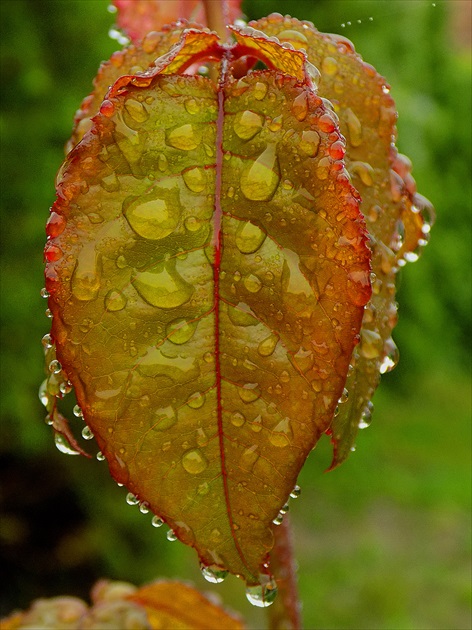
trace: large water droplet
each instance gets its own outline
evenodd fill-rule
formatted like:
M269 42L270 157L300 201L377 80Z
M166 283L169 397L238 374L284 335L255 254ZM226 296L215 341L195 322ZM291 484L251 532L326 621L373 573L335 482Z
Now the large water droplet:
M151 523L153 527L157 528L161 527L164 523L164 521L157 516L153 516Z
M133 284L138 292L145 301L154 306L166 309L175 308L182 305L188 301L194 292L194 287L185 281L175 269L175 261L174 263L162 264L157 265L154 269L142 272L137 272L132 279Z
M138 235L151 240L158 240L164 238L173 232L177 226L180 218L180 205L176 199L170 199L177 196L170 194L168 199L157 198L151 199L141 198L135 201L128 206L125 211L125 215L131 227Z
M96 298L100 289L101 273L101 259L94 249L94 245L90 244L83 247L78 256L77 263L72 276L71 284L72 292L75 298L81 301L89 301Z
M213 583L220 583L224 581L228 574L228 572L215 565L206 566L202 564L201 567L201 572L203 576L208 582Z
M246 419L244 415L241 413L236 411L231 414L231 423L236 427L240 427L244 425Z
M266 235L259 227L248 221L240 224L236 230L235 241L238 248L243 254L250 254L255 252L260 248L266 237Z
M382 374L388 373L394 369L398 363L399 359L399 352L398 348L391 337L386 340L384 347L384 352L385 354L380 365L379 371Z
M201 134L190 124L185 124L167 132L166 140L167 144L175 148L187 151L195 149L201 143Z
M258 353L262 356L266 357L271 355L274 351L279 340L279 336L272 334L266 338L259 343L258 348Z
M187 320L183 318L177 318L169 323L166 328L166 334L169 340L173 343L179 345L186 343L192 338L198 325L199 322Z
M296 485L295 486L291 492L290 495L291 498L295 499L299 497L301 493L301 489L300 486Z
M234 325L241 326L256 326L259 322L248 305L244 303L240 302L236 307L228 306L227 312L230 320Z
M253 94L255 99L258 100L263 100L267 93L267 89L268 89L266 84L262 82L257 82L254 87L253 90Z
M109 291L105 297L105 306L106 310L110 312L114 312L122 310L126 305L127 299L123 293L118 290L114 289Z
M363 411L360 420L359 425L359 429L364 429L370 426L370 425L372 421L373 403L369 401Z
M244 278L243 282L244 286L249 292L253 293L257 293L262 287L262 283L260 279L254 274L250 274Z
M205 394L201 392L195 392L189 397L187 401L187 405L192 408L195 409L201 408L205 402L206 398Z
M154 430L160 431L164 431L170 428L176 424L177 420L177 412L173 407L169 405L169 406L157 409L154 413L151 421L151 425Z
M197 114L200 110L200 106L198 102L193 98L188 98L184 103L185 108L187 112L193 115Z
M282 448L289 445L293 437L290 420L287 416L277 424L274 428L269 434L269 440L274 446Z
M370 330L366 329L361 329L361 338L360 351L363 356L368 359L372 359L378 357L382 350L382 339L379 333L375 331Z
M238 387L238 393L242 401L246 403L250 403L256 401L261 396L261 392L257 383L247 383L241 387Z
M202 472L206 469L208 465L208 461L205 457L200 449L191 449L185 453L182 457L182 465L185 470L192 475L196 475Z
M274 602L277 595L277 587L275 579L268 576L262 576L266 578L262 584L252 586L248 586L246 590L246 597L251 604L258 607L268 607Z
M54 436L55 445L58 450L62 453L70 455L79 455L80 453L71 446L65 437L61 434L56 432Z
M345 110L344 115L347 124L350 143L353 147L359 146L362 142L362 128L360 120L352 110L349 108Z
M358 175L364 185L369 187L373 185L374 181L374 175L375 173L373 167L368 163L360 161L355 161L350 164L349 169L350 173L353 174Z
M327 56L323 60L321 66L322 74L330 76L334 76L338 71L338 65L337 60L332 57Z
M297 120L302 121L306 118L308 112L308 108L307 95L305 91L303 91L293 101L291 109L293 114Z
M142 123L146 121L149 117L149 115L145 108L143 104L133 98L128 98L125 102L125 109L134 121L138 123Z
M168 541L173 542L177 540L177 536L173 530L171 529L167 531L166 536L166 537Z
M263 117L259 114L249 110L237 113L234 119L233 126L235 132L238 137L244 140L252 139L262 128L263 124Z
M308 156L310 157L314 157L317 155L320 142L320 136L316 131L312 130L307 130L302 133L301 139L299 145L300 150Z
M199 193L205 190L206 184L206 177L204 169L197 167L193 167L182 172L182 176L186 185L192 192Z
M241 176L241 190L247 199L255 201L265 201L271 199L275 192L280 179L276 153L276 143L269 143L266 149L258 158L245 168Z

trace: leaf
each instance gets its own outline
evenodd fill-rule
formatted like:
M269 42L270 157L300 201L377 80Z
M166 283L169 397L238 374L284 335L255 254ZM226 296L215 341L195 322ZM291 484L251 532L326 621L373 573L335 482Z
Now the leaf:
M57 356L74 387L85 421L92 431L116 481L123 484L172 529L180 540L195 547L204 566L235 573L252 585L263 583L262 596L273 587L268 579L268 554L273 544L272 523L289 496L306 457L330 423L340 397L370 291L368 249L356 191L351 186L339 155L343 144L333 115L313 90L309 67L300 65L301 55L248 30L237 33L233 47L216 46L213 35L189 31L165 59L142 75L127 75L115 82L81 142L69 153L58 178L57 197L48 226L46 279ZM220 82L197 76L175 74L193 63L192 54L222 57ZM233 79L230 66L248 51L270 62L272 69Z
M143 587L127 598L145 609L152 628L158 630L162 628L180 630L239 630L244 627L240 619L228 613L205 597L195 589L183 583L174 581L159 581Z
M92 588L92 604L89 608L84 601L74 597L63 596L47 599L35 599L28 611L15 613L0 621L3 630L16 630L36 628L47 628L51 630L96 630L126 628L133 628L137 630L216 630L242 630L244 626L238 617L226 611L190 586L178 581L157 581L138 589L131 584L101 580Z
M162 28L163 26L183 19L196 22L201 26L207 25L204 7L202 0L153 0L113 0L113 3L118 10L117 23L118 27L124 30L133 42L138 42L151 31ZM225 23L230 24L241 17L241 0L223 0Z
M347 140L346 167L362 199L361 210L366 217L372 251L372 269L375 275L372 298L366 308L361 331L361 342L354 352L351 362L352 367L346 383L346 390L330 431L334 448L333 467L343 461L353 448L358 429L368 425L372 414L371 398L380 380L380 375L394 368L398 360L398 351L390 334L397 321L397 306L395 300L395 284L398 268L407 262L417 260L420 250L427 242L434 214L431 204L417 193L409 159L399 154L392 142L396 136L396 109L386 80L381 76L355 52L353 44L342 36L320 34L311 24L275 14L261 20L252 22L251 26L307 52L308 58L321 72L319 95L330 100L339 119L340 131Z

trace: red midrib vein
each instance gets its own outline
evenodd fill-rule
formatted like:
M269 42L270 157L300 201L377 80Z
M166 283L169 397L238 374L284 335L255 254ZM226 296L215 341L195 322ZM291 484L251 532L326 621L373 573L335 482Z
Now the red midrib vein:
M249 568L244 554L235 535L234 525L230 501L226 463L226 455L225 451L221 386L222 382L220 348L220 292L219 288L221 259L223 246L221 198L222 186L223 152L224 110L224 104L225 100L224 89L226 78L226 59L222 59L222 72L218 86L218 111L216 135L216 169L214 227L213 239L214 253L213 278L214 282L215 344L215 361L217 420L220 456L225 502L232 538L243 565L252 573Z

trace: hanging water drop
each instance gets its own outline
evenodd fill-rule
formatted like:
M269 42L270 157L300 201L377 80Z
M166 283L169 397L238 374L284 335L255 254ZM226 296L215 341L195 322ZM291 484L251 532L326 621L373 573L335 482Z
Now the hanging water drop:
M62 370L62 366L60 362L56 359L53 359L49 364L48 368L51 373L55 374L59 374Z
M130 492L126 496L126 502L130 505L137 505L139 502L139 498L138 500L137 496Z
M82 429L81 436L82 434L83 439L88 440L90 440L94 438L94 435L90 427L86 426Z
M101 461L100 462L105 460L105 455L100 451L98 451L96 455L96 456L97 461Z
M295 499L299 497L301 493L301 489L300 486L296 485L295 486L291 492L290 495L291 498Z
M217 584L223 582L227 576L229 572L220 568L216 565L206 566L201 563L201 571L202 575L208 582Z
M160 528L164 523L164 521L160 518L157 516L153 516L152 520L151 521L152 526L156 528Z
M73 409L73 415L79 418L83 417L83 413L79 405L77 404L76 404Z
M166 536L168 541L173 542L177 540L177 536L173 530L171 529L167 531Z
M268 607L274 602L277 595L277 587L275 579L268 576L262 576L265 578L264 582L258 585L248 586L246 590L246 597L251 604L257 607Z

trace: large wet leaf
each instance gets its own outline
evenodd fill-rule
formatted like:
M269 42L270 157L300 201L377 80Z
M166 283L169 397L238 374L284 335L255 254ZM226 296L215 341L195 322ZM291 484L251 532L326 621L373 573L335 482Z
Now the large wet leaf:
M189 30L176 48L144 73L124 75L115 82L81 142L69 153L58 178L57 196L48 225L46 281L52 315L52 336L46 339L52 374L43 391L53 424L58 411L52 396L72 382L85 421L95 437L114 478L197 552L210 571L225 570L241 576L251 585L268 580L268 554L273 544L272 523L289 496L304 461L322 433L328 429L342 393L366 302L370 296L370 257L356 193L343 166L344 144L333 113L316 94L311 79L317 73L305 63L303 53L285 48L250 29L237 34L234 47L217 46L214 35ZM178 74L204 56L221 58L219 83L204 77ZM249 52L272 68L234 79L231 72L233 59Z
M373 255L372 268L374 273L372 298L366 308L361 331L361 341L353 355L345 393L349 397L341 406L330 430L334 447L333 466L343 461L353 448L358 429L369 425L372 413L371 399L382 374L393 369L398 360L398 350L390 335L397 320L397 311L395 282L398 268L407 262L416 260L422 246L426 243L434 214L428 201L416 193L415 183L410 173L412 165L407 158L398 154L393 143L396 137L396 109L386 80L381 76L355 52L353 44L342 36L321 34L309 23L275 14L250 24L255 28L291 44L297 49L305 49L311 62L320 69L319 95L329 99L339 119L340 130L347 141L346 167L362 199L361 210L366 218Z

